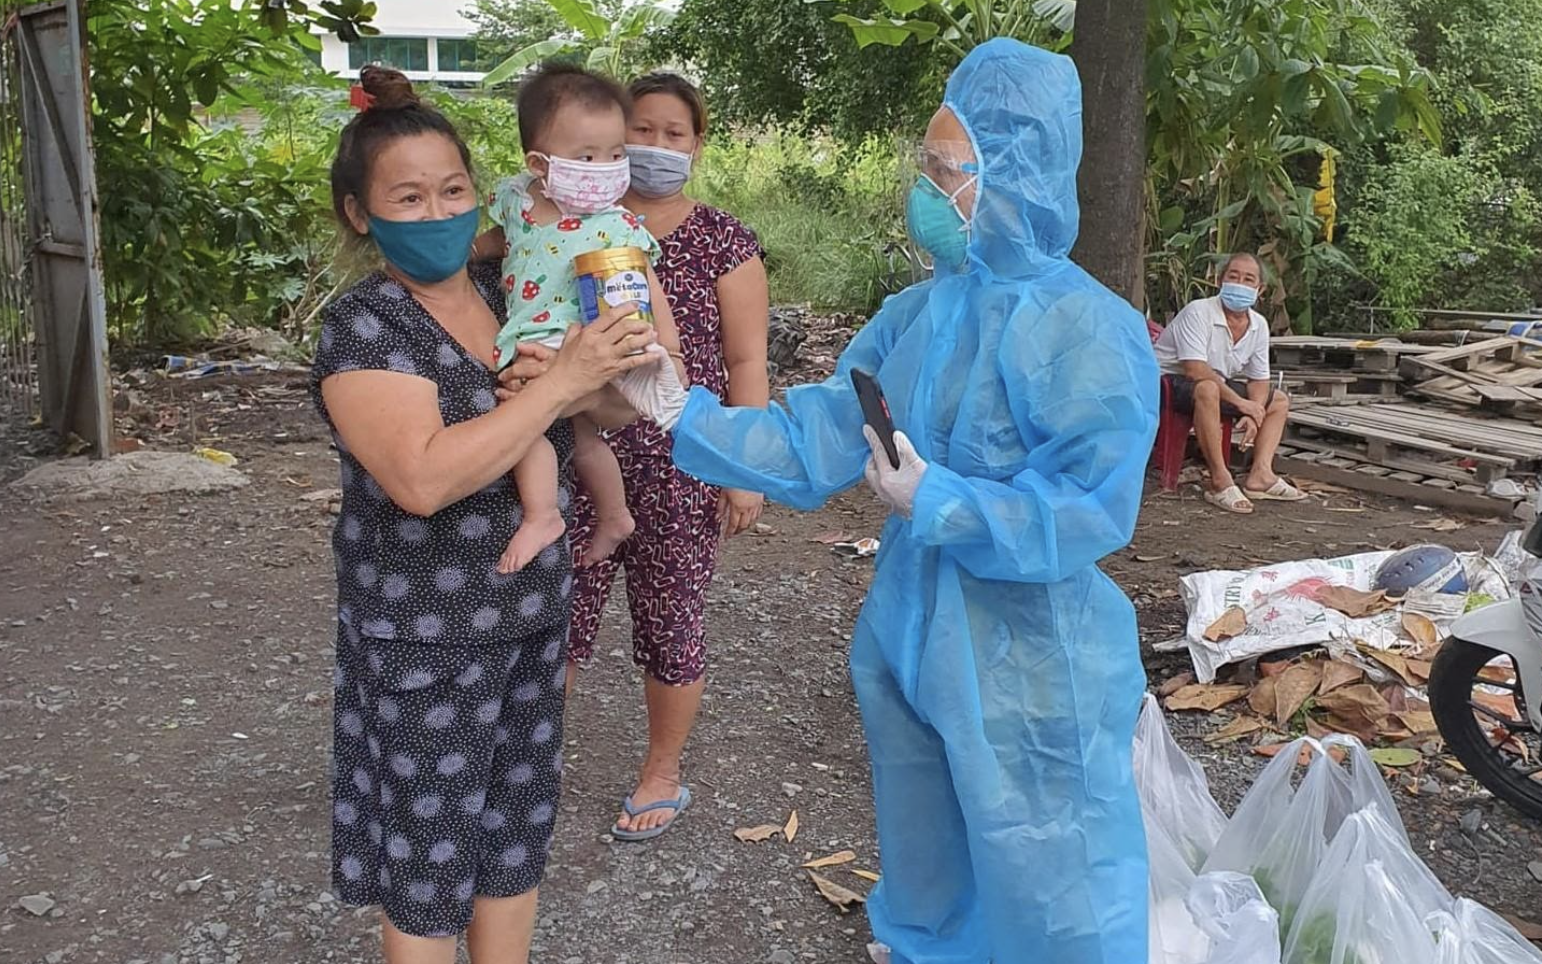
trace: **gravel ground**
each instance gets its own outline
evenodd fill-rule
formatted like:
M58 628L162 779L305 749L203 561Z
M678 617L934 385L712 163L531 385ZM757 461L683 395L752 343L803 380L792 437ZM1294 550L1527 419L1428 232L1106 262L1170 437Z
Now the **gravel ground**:
M340 905L328 894L327 775L333 598L327 503L301 497L335 485L335 461L296 380L269 377L149 385L125 413L164 449L206 444L235 453L254 484L216 497L134 496L115 501L26 503L16 491L0 490L5 552L0 555L0 961L216 964L376 960L373 915ZM824 543L832 533L876 534L882 513L860 490L806 516L771 507L761 531L730 543L710 600L713 676L686 768L697 801L676 829L649 845L612 844L606 833L644 749L639 688L625 650L620 610L613 608L597 666L585 674L569 715L569 770L554 865L545 889L535 959L545 964L865 961L866 921L828 905L798 868L808 857L851 848L859 860L828 875L853 890L867 887L848 867L878 870L864 747L844 663L849 633L871 572L869 562L840 559ZM1408 527L1429 515L1410 506L1346 496L1265 511L1251 521L1218 516L1192 495L1150 497L1134 545L1106 565L1138 602L1146 644L1176 636L1184 617L1175 579L1192 570L1353 551L1431 535ZM1513 915L1537 914L1541 889L1526 867L1542 858L1542 830L1458 778L1418 797L1396 791L1417 848L1452 889ZM1231 808L1265 762L1242 747L1203 744L1222 718L1182 714L1170 722L1181 741L1205 763L1219 801ZM801 828L794 842L738 843L733 829L783 821L796 809ZM1503 527L1480 524L1436 537L1460 548L1493 545ZM1185 657L1147 653L1153 684L1185 668ZM19 444L0 456L0 479L24 471ZM1458 823L1475 809L1484 823L1469 834Z

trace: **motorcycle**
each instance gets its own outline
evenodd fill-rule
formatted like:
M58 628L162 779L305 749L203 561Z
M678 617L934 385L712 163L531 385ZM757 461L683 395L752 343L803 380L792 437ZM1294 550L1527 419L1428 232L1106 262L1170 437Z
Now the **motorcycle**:
M1526 814L1542 820L1542 520L1539 516L1523 539L1522 548L1536 561L1522 577L1515 597L1470 612L1453 622L1449 636L1432 663L1428 691L1431 713L1447 746L1470 775L1493 794Z

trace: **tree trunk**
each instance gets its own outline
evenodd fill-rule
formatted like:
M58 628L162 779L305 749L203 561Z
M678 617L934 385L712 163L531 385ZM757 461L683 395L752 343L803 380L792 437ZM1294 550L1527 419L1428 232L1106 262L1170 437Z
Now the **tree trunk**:
M1077 65L1084 89L1083 119L1084 151L1078 179L1081 211L1081 231L1072 257L1086 270L1137 307L1144 306L1143 273L1146 156L1144 79L1147 0L1079 0L1070 54Z

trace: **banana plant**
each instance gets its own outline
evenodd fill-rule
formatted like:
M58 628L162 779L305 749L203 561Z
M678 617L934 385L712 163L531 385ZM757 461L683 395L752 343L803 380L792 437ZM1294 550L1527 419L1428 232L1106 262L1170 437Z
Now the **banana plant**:
M518 77L544 60L577 51L587 51L586 64L589 69L615 76L624 74L632 50L651 32L668 24L674 15L672 10L657 2L631 3L614 16L609 16L592 0L545 0L574 32L573 36L555 38L531 44L518 51L486 74L481 84L488 88Z
M1075 0L882 0L883 7L894 17L863 18L842 13L832 19L849 26L859 47L874 45L900 46L913 38L918 44L934 44L960 58L975 46L996 37L1011 37L1054 49L1063 46L1064 35L1074 17ZM824 0L804 0L813 4Z

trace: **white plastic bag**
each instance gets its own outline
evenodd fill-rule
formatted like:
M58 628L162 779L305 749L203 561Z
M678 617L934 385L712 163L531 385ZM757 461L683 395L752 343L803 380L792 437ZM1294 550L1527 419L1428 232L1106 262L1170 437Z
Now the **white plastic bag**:
M1210 940L1195 920L1186 903L1195 881L1195 874L1159 821L1148 814L1146 818L1149 871L1148 898L1148 964L1206 964L1209 954Z
M1279 920L1250 876L1221 872L1196 876L1186 865L1175 847L1160 829L1148 833L1148 852L1150 861L1149 964L1281 964Z
M1211 795L1204 770L1178 746L1167 727L1163 712L1156 697L1148 693L1144 698L1134 740L1134 776L1149 834L1157 827L1163 832L1191 870L1198 871L1225 828L1226 817Z
M1321 743L1308 737L1296 740L1278 752L1245 796L1203 868L1205 872L1230 871L1252 875L1269 903L1279 914L1282 933L1288 933L1299 904L1328 847L1347 817L1365 807L1376 806L1389 815L1393 834L1406 842L1406 835L1389 791L1364 747L1354 737L1335 735ZM1295 776L1302 749L1311 751L1305 774L1296 787ZM1335 747L1343 751L1348 769L1339 766L1327 752Z
M1285 943L1284 964L1437 964L1437 919L1440 912L1449 912L1454 903L1449 893L1409 848L1406 841L1373 805L1351 815L1333 842L1299 904Z
M1210 942L1205 964L1281 964L1281 954L1278 916L1265 900L1255 881L1246 875L1222 872L1198 876L1191 886L1186 905L1191 917Z
M1501 917L1480 904L1464 898L1457 900L1451 913L1434 914L1428 923L1437 940L1437 964L1542 964L1542 953Z

